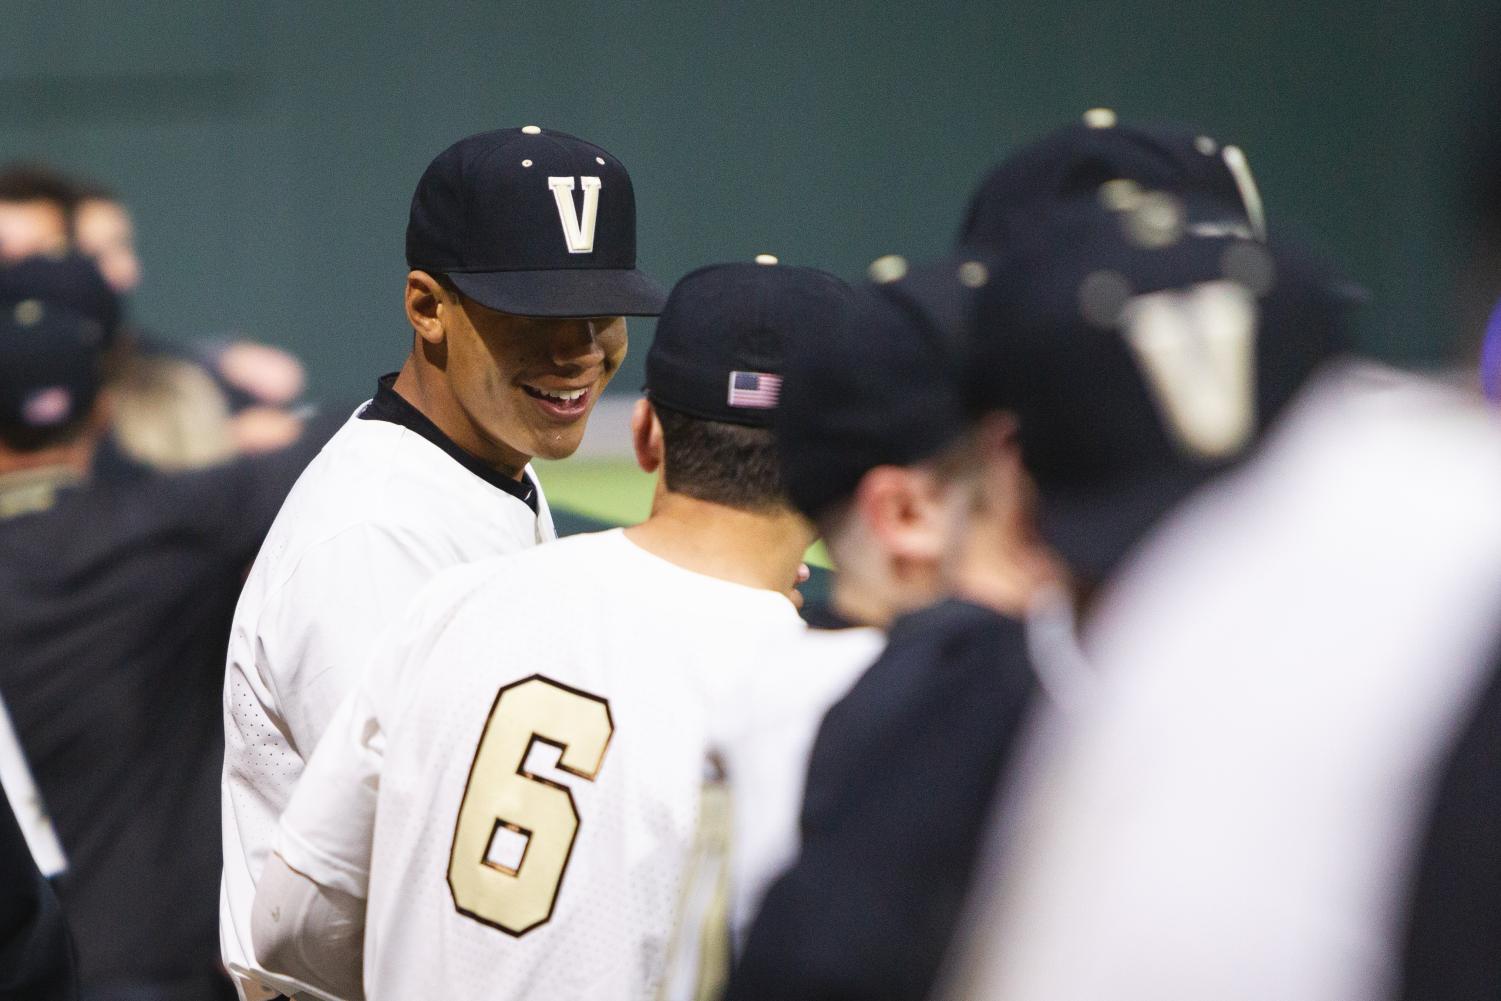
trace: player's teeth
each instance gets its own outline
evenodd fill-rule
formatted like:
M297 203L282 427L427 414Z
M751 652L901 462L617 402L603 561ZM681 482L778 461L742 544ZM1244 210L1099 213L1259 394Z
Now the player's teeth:
M585 389L576 389L578 390L560 391L554 391L538 390L544 396L564 402L569 402L579 399L584 393Z

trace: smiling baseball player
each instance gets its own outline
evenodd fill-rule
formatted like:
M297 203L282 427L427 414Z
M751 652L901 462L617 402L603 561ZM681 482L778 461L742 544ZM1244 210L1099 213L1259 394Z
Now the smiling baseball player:
M284 986L256 967L249 935L254 888L280 817L325 726L372 653L379 632L430 577L445 567L528 548L555 536L548 508L528 465L532 457L564 458L577 448L592 408L626 353L626 316L656 315L664 292L637 269L633 186L624 166L603 149L563 133L527 126L472 136L446 149L426 168L413 198L406 242L405 312L413 331L411 351L399 372L380 379L374 398L359 409L302 476L276 520L243 590L230 639L224 699L226 738L223 802L224 869L220 938L226 963L246 999L273 997Z
M651 999L668 977L682 890L691 885L696 831L717 809L701 792L707 771L752 781L734 747L745 732L801 718L810 735L825 706L874 655L875 637L856 637L821 663L777 656L805 632L787 596L813 529L785 499L769 422L781 388L781 341L818 338L841 316L848 290L822 272L763 263L702 268L680 282L665 307L647 363L647 393L632 421L636 453L643 470L661 472L648 521L447 572L434 580L386 641L331 726L287 812L257 894L254 928L256 952L264 964L344 997L361 985L369 997ZM743 813L752 822L768 798L799 795L796 769L746 791ZM737 910L728 892L718 913Z

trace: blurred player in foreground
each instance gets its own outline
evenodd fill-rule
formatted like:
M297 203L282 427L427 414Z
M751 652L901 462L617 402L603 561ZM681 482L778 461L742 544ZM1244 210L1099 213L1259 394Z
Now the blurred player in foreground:
M1107 598L1089 645L1106 675L1099 697L1077 719L1056 724L1027 800L1012 806L1013 846L997 855L989 899L954 994L967 998L1135 998L1452 999L1495 996L1501 980L1494 939L1501 920L1496 747L1501 607L1501 429L1495 417L1451 389L1390 371L1355 368L1327 373L1304 394L1256 464L1201 496L1132 564L1129 577Z
M925 336L945 351L950 395L965 395L964 436L950 455L964 488L943 504L926 535L943 557L937 591L953 597L895 621L886 651L828 716L818 736L808 776L801 857L768 893L731 984L729 998L923 998L931 986L962 908L992 798L1037 695L1066 705L1089 680L1072 643L1072 606L1033 520L1033 480L1042 496L1045 541L1061 548L1077 583L1095 580L1177 495L1132 491L1159 460L1098 418L1092 394L1112 390L1091 372L1052 369L983 348L1006 341L1015 326L1059 336L1077 324L1081 285L1106 284L1118 310L1132 297L1223 275L1222 255L1257 254L1250 221L1217 147L1172 133L1124 132L1100 123L1069 128L1019 153L989 176L973 206L965 238L977 243L1010 243L1000 263L977 251L913 271L885 288L906 310L909 337ZM857 340L813 363L875 382L876 388L828 388L819 401L830 422L879 429L858 402L863 393L901 400L910 393L905 371L862 366L863 345ZM1091 480L1107 495L1122 492L1127 518L1108 506L1063 511L1066 527L1103 525L1104 543L1080 548L1056 523L1078 482ZM993 322L973 313L974 302L1017 287L1038 289L1031 314ZM1195 399L1213 398L1220 389L1190 368L1177 379ZM1097 336L1130 365L1130 353L1111 316ZM1076 429L1067 446L1054 446L1050 428ZM1150 414L1157 386L1134 390ZM1145 186L1153 179L1176 185L1177 195ZM788 448L796 450L800 430L787 427Z
M933 603L943 594L944 517L959 496L969 470L962 445L966 429L959 394L951 376L947 336L928 321L911 303L906 282L855 289L848 319L818 339L789 344L788 375L776 430L780 458L791 499L815 523L838 568L832 598L833 613L847 625L886 629L895 618Z
M276 993L258 986L249 930L254 888L281 814L323 729L375 650L375 640L426 581L443 568L528 548L555 537L551 516L528 464L533 457L564 458L578 448L589 413L626 353L626 315L655 315L664 293L635 268L635 203L629 175L607 151L567 135L528 126L471 136L446 149L427 167L414 195L407 234L406 317L412 329L411 349L400 371L380 378L375 397L357 411L303 476L280 514L246 584L231 633L225 689L224 874L221 933L225 959L248 999Z
M1348 363L1326 371L1304 390L1254 463L1200 493L1116 578L1084 639L1101 676L1099 691L1074 716L1045 719L1032 743L1032 768L1000 819L972 934L947 995L958 998L1282 998L1303 1001L1477 998L1501 991L1496 935L1501 931L1501 783L1496 737L1501 710L1501 576L1501 425L1473 399L1419 377ZM1278 259L1256 324L1258 386L1293 390L1287 356L1331 327L1331 310Z
M986 795L1032 684L1019 622L1033 597L1056 574L1052 562L1027 531L1022 478L1014 442L986 442L967 428L952 375L952 346L908 297L917 281L949 284L956 297L967 293L953 265L893 285L861 288L859 318L815 352L810 348L789 373L789 409L779 427L795 496L818 516L836 561L849 554L853 577L835 596L838 610L889 630L886 649L826 716L813 747L801 817L802 848L792 868L771 885L730 983L729 998L919 996L935 960L922 961L963 891L963 865L951 852L954 841L974 841L961 805ZM981 559L956 558L960 523L995 546ZM995 601L1008 615L966 600L942 600L981 578L988 584L983 601ZM962 518L984 483L988 497L984 510ZM906 942L897 953L882 952L898 938ZM940 671L930 667L939 657L951 661Z
M701 812L701 786L737 733L754 727L757 710L800 697L803 668L766 655L805 630L787 596L813 532L784 496L769 425L780 389L784 340L816 341L839 319L849 292L823 272L765 264L728 264L701 269L682 279L667 302L647 362L647 398L637 404L632 427L638 462L659 477L650 518L631 528L572 538L528 553L448 571L434 580L387 639L319 746L283 819L274 855L258 887L253 940L264 964L343 997L359 992L362 955L365 993L371 998L448 997L651 998L660 987ZM772 784L748 797L746 809L787 791Z
M1314 371L1342 348L1351 300L1336 274L1292 245L1192 236L1145 196L1142 202L1115 212L1118 220L1080 220L1059 233L1069 254L1041 249L1014 259L1016 270L982 294L978 311L979 345L972 385L1005 404L1018 419L1024 459L1038 480L1043 530L1062 554L1100 584L1081 635L1094 681L1071 706L1038 705L1042 731L1075 722L1086 733L1094 686L1115 684L1118 663L1101 637L1109 631L1111 588L1151 592L1164 581L1142 560L1120 562L1163 513L1203 483L1242 462ZM972 961L991 974L1031 976L1037 963L1051 966L1059 981L1024 979L1015 997L1224 997L1220 990L1167 987L1139 994L1121 991L1083 944L1100 921L1094 910L1101 886L1135 882L1143 870L1110 846L1135 842L1146 830L1129 822L1119 757L1100 758L1100 812L1049 828L1042 840L1005 819L994 829L994 851L1016 870L988 864L976 882L987 893L1013 877L1028 883L1039 858L1051 874L1055 857L1069 859L1044 891L1040 888L1004 948L976 938ZM1307 711L1300 683L1269 662L1293 657L1278 647L1260 648L1255 638L1267 634L1263 602L1233 599L1248 617L1237 631L1204 614L1186 592L1159 606L1164 618L1137 636L1145 659L1172 658L1172 632L1214 635L1280 678L1276 697ZM1240 593L1283 587L1289 599L1323 609L1304 588L1241 551L1244 533L1229 529L1204 535L1206 544L1229 558L1218 564L1223 589ZM1172 793L1187 812L1194 812L1208 795L1240 796L1239 785L1189 750L1177 762L1207 783L1204 790L1180 784ZM1189 970L1197 957L1196 936L1204 927L1197 918L1169 922L1178 944L1147 961ZM1183 666L1181 695L1214 683L1224 651L1204 643ZM1009 783L1034 788L1043 802L1053 802L1061 783L1051 768L1038 777L1027 767ZM1156 793L1163 775L1179 767L1154 757L1135 775ZM1136 929L1152 922L1146 896L1139 911L1122 908L1115 917ZM954 997L977 997L974 972L965 967L950 988ZM1189 872L1198 864L1181 839L1165 854ZM1037 738L1024 745L1016 759L1029 764L1048 754ZM1280 745L1283 728L1256 723L1260 740ZM1220 721L1203 714L1184 726L1218 728ZM1072 969L1053 966L1065 941ZM1273 937L1290 935L1288 924L1265 924ZM1216 588L1211 576L1196 581L1206 596ZM1255 840L1262 830L1254 822L1242 833ZM1049 282L1028 281L1045 267Z
M808 706L828 707L879 656L892 620L932 603L943 593L945 513L962 497L969 472L960 402L949 375L941 334L911 313L900 287L871 287L853 291L841 322L788 345L788 373L777 417L777 444L784 480L794 505L815 523L839 570L835 578L831 621L798 637L778 659L807 665L798 688L806 703L782 695L781 713L757 712L757 725L737 743L736 792L741 792L751 769L786 790L786 795L764 796L737 808L733 858L737 868L737 909L732 922L738 945L748 932L769 878L779 874L796 858L798 820L815 728L807 726ZM880 372L901 381L896 393Z

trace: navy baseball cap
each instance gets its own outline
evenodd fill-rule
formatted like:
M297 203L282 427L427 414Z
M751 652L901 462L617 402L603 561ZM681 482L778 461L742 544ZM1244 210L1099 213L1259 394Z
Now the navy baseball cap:
M1243 151L1182 124L1123 124L1110 109L1093 109L1082 117L1014 153L991 170L972 197L958 241L959 246L1004 249L1025 237L1037 212L1062 203L1106 197L1127 200L1145 190L1172 192L1188 214L1186 224L1203 235L1231 235L1261 239L1265 236L1264 213L1259 193Z
M695 270L676 283L663 309L646 360L646 393L653 402L696 418L759 427L770 427L781 396L786 352L801 344L820 344L843 318L850 292L837 277L816 269L782 265L767 255L755 262L715 264Z
M961 437L967 424L953 373L955 331L936 321L926 305L949 295L959 298L969 295L977 261L944 262L927 267L882 274L886 281L856 286L848 299L841 321L819 339L803 338L790 345L783 398L775 426L784 479L793 504L812 519L853 494L864 474L880 465L911 465L932 458Z
M98 324L106 346L114 342L119 333L121 318L120 299L102 276L92 259L77 253L69 253L61 256L34 256L0 267L0 303L14 304L27 299L35 299L61 306Z
M632 182L623 164L602 148L564 133L528 126L478 134L459 141L438 155L423 173L412 200L406 243L408 267L445 275L469 298L490 309L517 315L563 317L592 316L655 316L666 298L663 288L636 268L636 216Z
M40 258L0 269L0 426L40 430L67 425L85 414L94 403L102 383L101 362L106 344L105 325L84 311L104 282L93 263L79 256L57 260Z
M1128 207L1087 199L1038 221L976 295L975 328L964 371L966 404L971 414L1004 409L1017 415L1024 463L1037 484L1043 534L1077 572L1101 580L1168 509L1205 480L1243 458L1318 365L1346 349L1346 327L1356 295L1335 271L1293 244L1195 233L1183 201L1165 192L1148 191Z

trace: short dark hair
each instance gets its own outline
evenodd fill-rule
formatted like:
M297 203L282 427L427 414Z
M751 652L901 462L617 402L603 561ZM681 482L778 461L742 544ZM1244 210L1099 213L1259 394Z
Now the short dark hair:
M123 205L123 201L117 190L90 179L74 179L73 183L75 206L90 201L97 201Z
M697 499L749 511L765 511L789 505L781 474L772 430L697 418L653 402L652 406L663 428L666 489Z
M11 163L0 168L0 202L19 202L48 201L59 205L66 213L71 214L79 199L80 188L72 179L50 167L39 163Z

